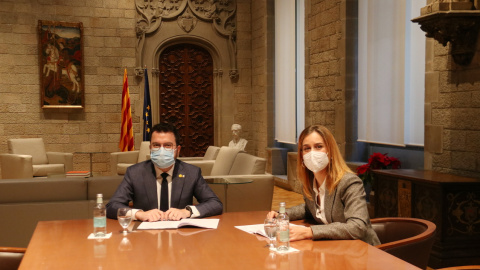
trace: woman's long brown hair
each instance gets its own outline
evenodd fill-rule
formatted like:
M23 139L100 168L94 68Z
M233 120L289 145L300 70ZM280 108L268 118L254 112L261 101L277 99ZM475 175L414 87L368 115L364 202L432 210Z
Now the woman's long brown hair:
M314 177L313 172L304 166L303 159L303 142L306 137L314 132L316 132L323 138L328 155L329 163L327 166L327 170L326 187L330 194L334 190L346 172L352 172L343 158L333 135L327 128L321 125L313 125L304 129L300 135L298 144L297 173L298 179L303 183L303 191L306 197L312 200L312 195L311 188Z

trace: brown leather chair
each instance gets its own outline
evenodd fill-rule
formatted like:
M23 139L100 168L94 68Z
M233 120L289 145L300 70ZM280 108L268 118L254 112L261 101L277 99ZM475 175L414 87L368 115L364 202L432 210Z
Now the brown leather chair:
M0 265L2 270L14 270L18 269L24 254L26 252L26 248L8 247L0 247Z
M422 269L426 269L433 243L436 230L436 225L430 221L413 218L387 217L389 218L377 218L371 220L372 226L380 240L381 244L376 246L376 247L389 253Z
M480 265L467 265L465 266L457 266L444 268L438 269L436 270L480 270Z

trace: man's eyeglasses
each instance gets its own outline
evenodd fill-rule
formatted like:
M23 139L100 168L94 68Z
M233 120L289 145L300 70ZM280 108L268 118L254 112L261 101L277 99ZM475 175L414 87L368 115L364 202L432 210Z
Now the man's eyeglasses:
M165 143L164 145L163 143L163 148L167 151L173 151L177 148L176 147L174 144L170 143ZM161 144L152 144L151 151L155 151L155 152L160 150L162 146Z

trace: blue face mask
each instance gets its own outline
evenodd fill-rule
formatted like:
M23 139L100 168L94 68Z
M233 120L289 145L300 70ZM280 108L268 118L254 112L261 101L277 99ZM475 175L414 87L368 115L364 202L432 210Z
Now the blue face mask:
M162 168L167 168L171 166L175 162L174 153L175 150L171 151L167 151L162 147L157 151L151 151L151 159L157 167Z

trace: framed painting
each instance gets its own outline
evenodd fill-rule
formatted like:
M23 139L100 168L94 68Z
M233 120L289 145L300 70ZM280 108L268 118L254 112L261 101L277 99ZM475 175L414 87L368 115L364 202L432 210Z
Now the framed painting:
M48 21L39 20L38 23L39 45L38 43L41 102L41 108L84 108L84 72L83 49L83 26L82 22L76 23Z

